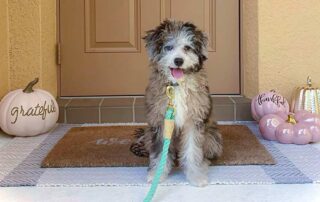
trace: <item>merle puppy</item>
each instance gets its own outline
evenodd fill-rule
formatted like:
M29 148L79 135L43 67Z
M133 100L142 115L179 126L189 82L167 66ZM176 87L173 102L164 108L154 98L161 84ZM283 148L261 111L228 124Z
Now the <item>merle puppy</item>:
M148 182L151 182L160 159L163 142L163 130L165 113L168 102L168 98L165 92L168 85L174 86L175 90L175 99L174 103L176 110L175 129L169 151L168 159L162 177L162 181L167 177L176 159L182 167L187 178L192 185L199 186L204 186L208 184L208 174L209 159L218 157L222 152L222 141L221 136L214 122L210 120L211 109L212 105L209 92L206 73L203 64L207 57L207 37L193 23L169 20L165 20L156 28L147 32L147 34L144 38L149 56L151 69L149 84L146 90L146 114L148 125L143 134L137 142L143 142L149 154L150 161L148 178Z

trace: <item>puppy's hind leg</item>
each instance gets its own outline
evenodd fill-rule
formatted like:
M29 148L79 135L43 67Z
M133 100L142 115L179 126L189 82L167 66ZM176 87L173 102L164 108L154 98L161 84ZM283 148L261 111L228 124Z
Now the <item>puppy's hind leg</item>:
M149 164L148 173L148 177L147 179L148 183L152 182L160 161L163 144L163 137L162 130L160 130L160 127L156 129L150 128L146 130L147 136L151 137L150 141L149 150L149 160L150 160ZM166 179L170 172L173 165L173 153L169 150L167 159L166 164L164 167L164 169L160 179L160 183Z
M215 159L220 156L221 156L223 148L222 145L222 137L215 123L210 123L205 126L205 140L203 146L204 156L209 159Z
M181 139L181 149L179 161L183 167L185 175L188 180L192 185L202 187L208 185L208 167L209 163L206 158L204 158L203 148L203 144L205 140L204 135L204 127L199 128L193 123L189 123L184 125L183 131Z

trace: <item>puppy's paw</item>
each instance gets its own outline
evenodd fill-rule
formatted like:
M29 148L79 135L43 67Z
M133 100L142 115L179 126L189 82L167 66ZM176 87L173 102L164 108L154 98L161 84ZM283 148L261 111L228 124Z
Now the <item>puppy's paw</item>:
M203 177L194 178L190 178L188 179L191 185L198 187L204 187L208 185L208 178L205 176L201 176Z
M147 177L147 182L150 183L151 183L154 177L154 172L153 171L149 171Z
M218 130L215 126L208 126L208 128L206 128L206 131L207 135L205 136L206 140L204 142L203 148L204 156L208 159L215 159L221 156L221 155L223 151L223 142L221 133Z
M154 178L155 172L151 171L148 172L147 181L148 183L152 183L152 182ZM168 176L168 174L164 173L163 173L160 178L160 182L159 180L160 183L166 180Z

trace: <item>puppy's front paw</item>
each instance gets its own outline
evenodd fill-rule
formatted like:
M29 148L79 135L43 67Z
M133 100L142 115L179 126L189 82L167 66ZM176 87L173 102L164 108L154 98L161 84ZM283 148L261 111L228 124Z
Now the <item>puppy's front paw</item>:
M150 183L152 182L154 176L154 172L150 171L149 170L147 178L147 182Z
M208 178L205 176L200 176L202 177L194 178L190 178L188 179L191 185L199 187L204 187L208 185Z
M150 183L152 182L154 178L155 172L151 171L149 171L148 174L147 178L147 182ZM166 180L168 176L168 174L164 173L163 173L160 178L160 183Z

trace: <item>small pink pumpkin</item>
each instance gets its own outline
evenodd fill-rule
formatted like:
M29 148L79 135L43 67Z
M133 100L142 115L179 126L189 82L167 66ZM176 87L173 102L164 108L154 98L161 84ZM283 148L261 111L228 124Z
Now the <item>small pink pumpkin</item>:
M289 105L286 99L281 95L277 93L273 90L269 91L271 92L264 92L258 95L252 99L251 105L251 109L252 117L257 121L258 121L264 116L268 114L274 114L280 112L289 113Z
M284 114L286 113L269 114L265 116L260 120L259 124L259 128L262 135L265 139L270 140L275 140L285 144L307 144L311 142L316 142L320 141L320 116L306 111L300 111L295 114Z

